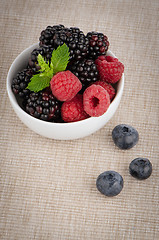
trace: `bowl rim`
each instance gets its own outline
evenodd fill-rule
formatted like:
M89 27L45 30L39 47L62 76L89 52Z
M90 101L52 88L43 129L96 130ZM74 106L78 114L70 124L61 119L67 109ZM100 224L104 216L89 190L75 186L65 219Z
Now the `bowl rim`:
M38 119L30 115L22 109L19 105L13 92L11 88L11 78L13 69L15 69L18 59L20 62L24 57L25 54L31 53L31 51L39 46L38 43L36 43L32 45L25 49L15 58L10 67L7 76L6 87L8 96L11 103L14 107L15 109L19 111L25 116L32 121L38 122L48 126L51 125L61 126L62 124L63 128L65 126L67 127L71 125L78 125L76 126L92 121L95 119L103 118L106 113L119 101L124 88L124 72L122 75L121 79L119 80L117 89L115 97L110 104L110 105L107 110L104 114L98 117L90 117L86 119L74 122L65 122L63 123L49 122ZM116 57L114 53L108 49L107 54L108 55L115 57ZM18 72L17 70L16 73Z

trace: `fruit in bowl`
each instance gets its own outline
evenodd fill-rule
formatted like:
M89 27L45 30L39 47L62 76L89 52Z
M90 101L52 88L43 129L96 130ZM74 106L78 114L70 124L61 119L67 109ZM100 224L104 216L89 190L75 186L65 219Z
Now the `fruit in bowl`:
M40 40L39 44L35 44L22 52L15 60L10 67L7 78L7 90L10 101L15 111L24 124L37 133L48 138L66 140L79 138L87 136L98 130L106 124L115 112L120 102L124 85L124 66L108 48L109 44L108 39L103 33L90 32L86 35L78 28L67 28L62 25L56 25L58 26L48 27L41 32Z

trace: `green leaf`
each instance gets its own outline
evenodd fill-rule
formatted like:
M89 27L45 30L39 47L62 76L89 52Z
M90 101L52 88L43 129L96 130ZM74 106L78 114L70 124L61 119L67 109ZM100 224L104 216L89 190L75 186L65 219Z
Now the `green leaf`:
M60 45L56 50L53 50L51 61L51 65L53 66L53 71L55 75L57 72L64 71L66 68L69 61L69 50L68 46L64 43L61 47Z
M31 80L28 85L27 88L28 89L35 92L38 92L49 86L50 82L50 77L49 77L42 73L35 75L31 78Z
M63 45L58 47L57 49L53 51L50 65L45 60L41 54L39 54L37 58L38 62L38 64L40 67L40 73L33 76L27 87L27 89L32 90L30 91L38 92L49 86L51 78L58 72L63 71L65 70L69 61L69 49L65 43Z
M39 70L44 73L45 73L46 76L52 77L53 75L53 68L49 66L50 65L46 62L41 54L39 54L37 58L38 62L38 66L39 65L41 69Z

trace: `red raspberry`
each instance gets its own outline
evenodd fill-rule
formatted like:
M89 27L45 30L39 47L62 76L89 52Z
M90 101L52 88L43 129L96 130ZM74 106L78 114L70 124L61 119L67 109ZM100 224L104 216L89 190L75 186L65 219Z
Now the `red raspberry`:
M104 81L97 81L92 84L103 86L102 87L106 90L107 90L108 93L110 97L110 101L111 100L114 98L115 94L115 90L112 85Z
M53 95L59 100L62 101L68 101L70 100L81 90L82 86L81 82L80 81L72 72L68 71L62 71L53 76L53 77L51 80L50 84Z
M101 56L96 59L95 63L97 66L98 72L99 70L100 79L109 83L115 83L119 81L121 77L123 72L124 72L124 66L120 61L119 63L118 59L110 56Z
M85 112L91 116L96 117L100 116L104 114L108 108L110 104L110 98L108 92L102 87L98 85L93 84L87 88L86 89L83 94L83 103Z
M66 122L72 122L79 121L85 119L89 117L87 113L84 111L83 104L83 96L80 94L78 94L71 100L63 103L61 109L61 113L62 119Z
M104 56L105 59L103 60L106 60L108 62L118 62L118 59L111 56Z

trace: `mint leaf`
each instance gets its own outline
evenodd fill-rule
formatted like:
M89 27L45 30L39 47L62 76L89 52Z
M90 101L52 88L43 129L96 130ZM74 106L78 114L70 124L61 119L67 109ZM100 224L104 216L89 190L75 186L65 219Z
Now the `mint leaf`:
M69 61L69 50L68 46L64 43L61 47L60 45L55 51L54 49L52 54L51 61L51 66L53 66L53 71L55 75L57 72L64 71L66 68Z
M53 75L53 67L50 67L48 63L46 62L41 54L39 54L37 58L38 62L38 64L40 67L41 68L40 71L44 73L45 71L45 75L51 78Z
M58 72L63 71L65 70L69 61L69 49L65 43L61 46L60 46L55 50L53 50L50 66L45 60L41 54L39 54L37 58L38 64L40 67L40 73L33 76L27 87L27 89L32 90L30 91L38 92L44 89L49 86L51 78Z
M39 54L37 58L38 62L38 64L41 68L40 71L42 71L42 72L50 70L50 68L48 64L46 62L41 54Z
M27 89L32 90L30 91L38 92L44 89L49 86L50 81L53 76L53 67L50 67L49 65L44 59L40 53L37 58L38 62L38 66L39 65L41 69L40 70L41 73L34 75L33 76L27 87Z
M49 77L42 73L35 75L31 78L31 80L28 85L27 88L28 89L35 92L38 92L49 86L51 78L50 80L50 77Z

